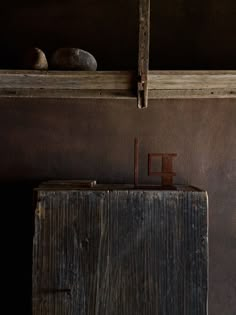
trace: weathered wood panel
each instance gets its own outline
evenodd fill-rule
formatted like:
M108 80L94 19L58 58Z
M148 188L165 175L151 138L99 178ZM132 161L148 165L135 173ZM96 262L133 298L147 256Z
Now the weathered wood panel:
M167 90L178 90L211 89L216 89L235 88L236 80L235 82L236 75L236 71L217 71L149 71L149 89L152 90L164 89Z
M207 315L207 197L205 192L158 191L39 191L35 220L35 233L33 249L33 315L40 315L122 315L170 315Z
M0 98L24 98L57 99L101 99L126 100L135 98L135 93L131 90L123 90L113 89L115 90L107 89L109 90L103 89L96 89L98 90L87 89L83 90L79 89L78 90L74 89L41 89L33 88L35 89L27 88L8 88L6 89L0 89Z
M116 90L131 89L135 87L132 84L135 78L133 72L121 71L107 72L93 71L53 71L28 71L0 70L0 88L38 89L39 88L47 90L54 89L64 90L68 89L73 90L95 90L99 89L112 90Z
M6 71L0 70L0 97L13 98L17 97L30 98L54 98L111 99L136 99L136 90L137 78L134 72L59 72L51 71L47 72L33 71ZM236 98L236 71L149 71L147 78L148 83L149 99L208 98Z

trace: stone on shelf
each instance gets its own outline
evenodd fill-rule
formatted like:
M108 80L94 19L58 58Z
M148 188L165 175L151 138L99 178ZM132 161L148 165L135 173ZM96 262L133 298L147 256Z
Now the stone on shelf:
M45 53L40 49L35 47L27 50L24 55L22 68L32 70L48 70L48 62Z
M75 48L60 48L56 50L52 56L51 61L51 67L56 70L70 70L91 71L96 71L97 69L97 62L94 56L88 52L81 49Z

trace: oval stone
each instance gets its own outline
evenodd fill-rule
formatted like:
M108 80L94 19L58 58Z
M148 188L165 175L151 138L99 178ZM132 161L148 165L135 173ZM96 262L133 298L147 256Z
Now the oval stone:
M69 70L90 71L96 71L97 69L97 62L94 56L88 52L81 49L75 48L59 48L61 49L56 50L52 56L51 61L51 67L56 70Z

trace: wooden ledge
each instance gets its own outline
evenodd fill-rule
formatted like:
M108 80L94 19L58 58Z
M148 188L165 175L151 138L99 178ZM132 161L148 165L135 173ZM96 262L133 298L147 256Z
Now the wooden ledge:
M122 71L88 72L72 72L50 71L48 72L30 71L0 70L0 97L15 98L15 97L34 98L73 98L130 99L136 98L137 75L133 72ZM204 98L236 98L236 71L149 71L148 76L149 99Z
M149 99L167 98L171 99L180 98L236 98L236 71L149 71Z

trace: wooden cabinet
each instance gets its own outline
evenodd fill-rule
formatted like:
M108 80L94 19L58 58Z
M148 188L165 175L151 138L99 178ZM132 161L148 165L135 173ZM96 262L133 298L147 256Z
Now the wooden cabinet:
M206 192L188 187L180 187L172 191L115 187L77 188L60 187L54 188L44 186L37 191L37 204L35 214L35 230L33 246L33 315L207 315L208 266L208 204Z

